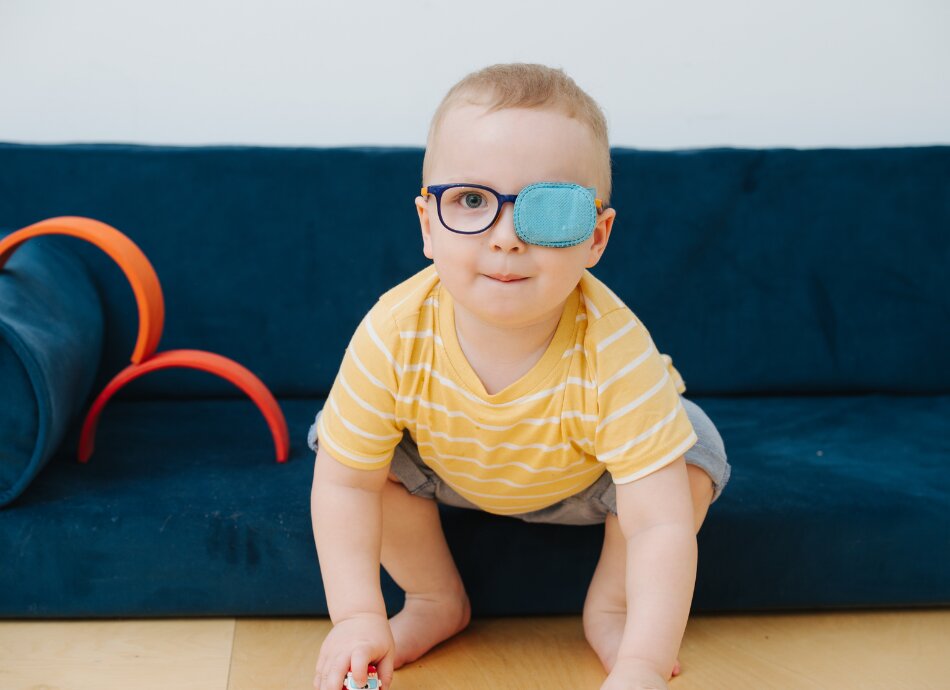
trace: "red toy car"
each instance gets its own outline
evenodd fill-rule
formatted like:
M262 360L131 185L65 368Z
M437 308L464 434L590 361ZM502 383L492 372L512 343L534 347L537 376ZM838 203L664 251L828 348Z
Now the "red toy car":
M357 685L353 677L352 670L348 672L343 685L343 690L381 690L382 686L378 678L377 670L374 665L369 665L367 683L364 685Z

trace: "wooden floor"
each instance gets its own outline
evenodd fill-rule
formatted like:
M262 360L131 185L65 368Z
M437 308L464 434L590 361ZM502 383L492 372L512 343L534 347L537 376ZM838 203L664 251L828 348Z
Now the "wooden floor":
M308 690L317 652L331 625L327 619L201 619L191 620L61 621L0 621L0 690ZM685 671L670 683L673 690L757 689L950 689L950 609L929 610L698 616L691 617L679 656ZM579 616L544 618L475 620L467 631L436 648L420 660L396 672L393 687L420 690L570 689L597 689L606 675L584 639Z

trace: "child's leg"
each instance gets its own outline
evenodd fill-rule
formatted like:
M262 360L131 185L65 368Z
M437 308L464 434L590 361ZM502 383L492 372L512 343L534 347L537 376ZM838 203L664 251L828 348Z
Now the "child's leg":
M601 660L608 674L614 665L625 625L627 608L625 586L626 564L626 542L622 533L617 516L608 513L605 525L605 535L602 553L591 582L583 610L583 621L586 638ZM709 475L696 465L687 465L695 516L695 527L697 534L707 513L713 494L713 484ZM677 659L673 675L677 675L679 663Z
M417 659L437 644L458 633L468 625L470 618L469 600L445 539L435 500L413 496L399 481L388 481L383 491L381 563L392 578L407 593L404 609L390 620L395 643L394 669Z
M626 597L625 586L626 564L626 544L616 516L608 513L605 528L604 546L589 589L583 612L584 627L587 638L609 673L615 662L626 619ZM682 398L682 402L698 437L698 442L686 452L685 456L694 512L694 526L698 534L712 501L718 498L729 479L730 469L722 439L714 424L700 407L692 401ZM678 659L673 670L673 676L680 672Z

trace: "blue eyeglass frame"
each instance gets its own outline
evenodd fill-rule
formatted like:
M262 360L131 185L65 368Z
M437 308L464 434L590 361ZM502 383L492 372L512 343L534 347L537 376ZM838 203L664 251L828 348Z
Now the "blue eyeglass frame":
M429 185L421 188L421 195L426 198L430 195L434 195L437 200L437 211L441 224L447 229L458 234L474 235L484 232L494 225L500 214L504 204L510 202L514 203L520 194L502 194L490 187L483 185L471 183L449 183L451 184ZM472 231L459 231L448 226L442 218L441 209L441 196L448 188L467 187L481 189L492 193L498 201L496 212L491 221L483 229ZM611 206L603 204L601 199L595 198L595 205L598 215Z

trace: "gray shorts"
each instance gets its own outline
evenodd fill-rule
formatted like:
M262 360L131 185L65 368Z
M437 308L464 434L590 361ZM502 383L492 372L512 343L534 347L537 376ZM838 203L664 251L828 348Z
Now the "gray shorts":
M605 522L608 513L617 515L616 489L610 473L605 470L602 476L588 488L546 508L512 516L528 522L535 522L578 525L601 524ZM412 495L435 500L439 503L460 508L481 510L457 493L423 462L417 448L407 430L402 440L396 447L389 470ZM685 461L704 470L712 478L714 492L712 501L718 500L729 479L732 469L727 460L723 441L714 424L698 405L680 396L699 441L685 453ZM317 446L316 428L320 412L308 433L308 446L316 452Z

